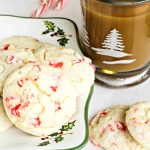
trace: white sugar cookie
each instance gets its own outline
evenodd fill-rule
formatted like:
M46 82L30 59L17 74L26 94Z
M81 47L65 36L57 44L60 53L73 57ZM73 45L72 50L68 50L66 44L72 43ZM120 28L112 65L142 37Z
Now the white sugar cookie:
M94 72L95 67L91 64L91 60L85 57L81 56L75 51L73 49L67 48L61 48L49 45L46 46L39 49L35 51L35 56L38 60L38 61L42 63L47 64L54 67L58 67L62 68L62 71L66 73L68 77L72 82L75 88L76 86L76 91L78 94L78 95L89 89L90 87L94 82L94 77L95 79Z
M129 133L126 126L125 121L125 111L127 108L126 106L124 107L119 106L118 108L112 107L114 108L107 109L102 112L99 112L96 116L91 122L89 127L90 129L90 140L94 145L105 149L106 150L142 150L143 148L139 144L135 142L131 135Z
M140 102L138 103L137 103L130 107L131 108L127 111L126 116L126 123L129 131L135 140L142 145L148 149L150 149L150 102Z
M7 79L4 86L3 97L4 106L7 114L9 118L17 127L26 132L37 136L48 135L60 129L62 125L69 121L76 111L76 93L71 85L70 80L63 75L61 68L56 68L52 66L46 65L41 65L33 63L33 64L30 63L17 70L10 75Z
M5 131L12 126L12 124L9 120L4 110L3 105L2 98L0 98L0 132L4 132Z
M35 61L35 58L33 54L30 50L26 49L12 49L14 50L8 49L6 50L0 49L0 95L2 95L3 87L5 81L8 75L13 72L13 71L26 63L30 62Z
M29 36L13 36L11 37L10 37L6 39L5 39L2 41L0 41L0 48L4 50L9 49L14 49L18 48L29 49L32 51L33 51L42 46L44 45L39 41L38 40L33 38Z

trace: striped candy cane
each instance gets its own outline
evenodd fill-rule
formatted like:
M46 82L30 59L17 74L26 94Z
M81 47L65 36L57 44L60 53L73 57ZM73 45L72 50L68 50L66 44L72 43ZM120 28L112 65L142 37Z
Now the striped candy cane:
M32 16L33 18L41 16L46 10L47 8L47 2L46 4L42 4L44 5L42 6L32 14Z
M56 8L56 10L59 10L64 6L65 0L60 0L57 5Z
M40 4L43 5L47 3L47 0L40 0Z
M48 8L51 8L55 1L56 0L49 0L48 4Z
M58 3L55 8L56 10L60 10L64 5L65 4L65 0L40 0L41 7L35 11L32 15L32 17L35 17L33 18L41 16L45 11L52 8L53 4Z

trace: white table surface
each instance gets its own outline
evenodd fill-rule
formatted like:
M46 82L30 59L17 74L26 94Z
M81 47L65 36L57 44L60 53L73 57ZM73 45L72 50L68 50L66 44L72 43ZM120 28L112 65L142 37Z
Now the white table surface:
M95 85L95 89L93 97L90 105L89 114L89 119L95 115L98 111L107 107L110 106L110 101L112 106L112 104L120 104L128 102L128 103L132 103L138 100L144 99L148 100L149 99L150 101L150 96L148 91L146 90L150 89L150 81L148 80L142 84L132 88L128 89L115 90L102 87L98 85ZM0 0L0 14L8 14L12 15L25 16L29 17L35 9L39 7L39 0ZM67 5L60 11L53 11L51 10L45 13L42 17L54 17L52 16L59 17L65 17L73 20L78 26L80 30L82 29L81 16L80 0L67 0L69 1ZM92 146L93 145L89 142L83 150L95 150L96 148Z

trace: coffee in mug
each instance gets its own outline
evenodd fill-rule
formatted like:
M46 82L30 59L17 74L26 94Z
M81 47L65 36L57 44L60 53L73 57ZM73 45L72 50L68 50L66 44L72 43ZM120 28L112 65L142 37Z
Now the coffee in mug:
M97 72L96 77L103 82L111 86L122 86L135 83L143 79L143 76L147 75L149 69L150 57L150 3L149 1L113 0L81 0L81 3L83 14L84 34L83 32L84 51L86 55L90 57L97 68Z

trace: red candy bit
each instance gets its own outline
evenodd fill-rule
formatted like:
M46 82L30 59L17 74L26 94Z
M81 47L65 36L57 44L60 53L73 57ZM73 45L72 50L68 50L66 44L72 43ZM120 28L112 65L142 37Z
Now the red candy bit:
M36 64L33 66L33 70L37 71L41 71L41 69L40 65Z
M50 87L54 93L55 92L56 92L58 87L56 86L50 86Z
M38 77L36 77L32 80L36 81L40 78Z
M6 102L10 102L8 101L16 99L15 97L11 96L10 97L6 97L5 100Z
M149 122L149 120L145 121L145 124L148 124Z
M14 62L15 58L13 55L12 56L8 56L7 59L7 63L10 64Z
M107 115L109 113L105 111L104 111L99 113L99 117L103 117Z
M1 49L4 50L8 50L8 49L10 45L9 44L5 44L7 45L3 45L5 46Z
M27 108L29 106L30 102L28 101L29 102L25 102L22 106L22 108Z
M101 137L104 133L106 130L106 128L103 128L99 135Z
M95 146L97 147L101 147L101 145L100 144L96 144L94 141L94 138L90 138L91 143Z
M75 64L81 63L81 62L85 61L84 57L81 59L75 60Z
M24 82L21 78L21 80L17 81L17 83L19 87L23 87Z
M41 122L39 117L38 117L34 119L35 121L35 123L31 124L35 127L37 127L41 125Z
M55 112L56 112L62 109L60 105L60 103L55 101Z
M11 114L15 116L20 117L20 114L19 109L21 106L21 104L19 104L14 107L9 109L11 109Z
M5 99L6 102L10 101L10 100L7 96Z
M115 131L112 126L113 125L108 124L108 127L110 131L114 132Z
M122 131L126 131L127 128L125 123L121 122L118 122L117 125L117 129Z
M64 63L63 62L53 63L50 62L49 65L56 68L62 68Z

